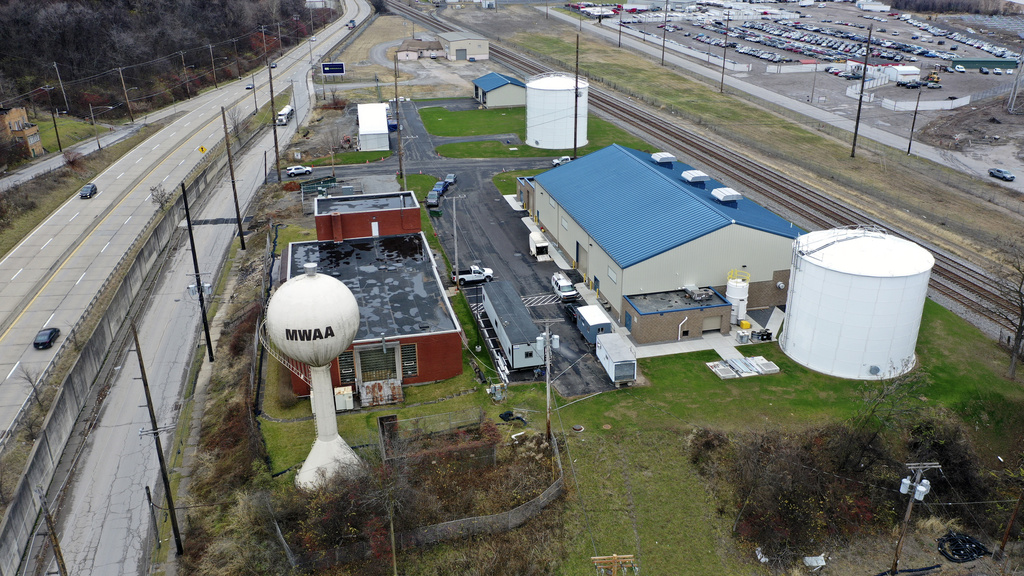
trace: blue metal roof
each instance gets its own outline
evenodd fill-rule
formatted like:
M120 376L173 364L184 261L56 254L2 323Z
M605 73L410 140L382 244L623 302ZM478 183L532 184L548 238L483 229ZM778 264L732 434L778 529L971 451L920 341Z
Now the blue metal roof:
M717 202L710 192L725 185L713 180L692 185L681 179L681 172L694 168L680 162L655 164L649 153L616 145L615 144L538 175L534 178L621 268L626 268L730 225L734 224L789 238L797 238L803 231L784 219L746 198L731 202Z
M492 72L473 81L473 83L486 93L505 85L510 84L525 88L525 83L513 77L497 73Z

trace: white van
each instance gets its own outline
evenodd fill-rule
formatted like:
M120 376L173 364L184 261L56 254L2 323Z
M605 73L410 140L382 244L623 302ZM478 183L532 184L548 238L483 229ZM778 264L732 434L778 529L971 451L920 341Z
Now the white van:
M581 296L572 283L564 273L557 272L552 275L551 281L553 290L562 302L575 301Z

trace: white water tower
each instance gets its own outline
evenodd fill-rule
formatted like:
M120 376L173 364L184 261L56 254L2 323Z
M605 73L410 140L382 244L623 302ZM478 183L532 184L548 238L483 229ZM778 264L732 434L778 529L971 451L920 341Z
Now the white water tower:
M330 276L316 273L316 264L306 263L304 275L293 278L282 285L271 298L267 310L266 331L271 341L285 356L309 366L312 410L316 428L316 439L296 478L296 484L303 488L313 488L325 477L350 470L354 471L359 464L359 458L339 435L336 421L333 388L329 369L332 362L352 344L359 325L359 308L354 296L344 283Z
M526 111L527 119L526 144L538 148L557 150L571 149L574 145L573 131L575 127L577 137L574 144L580 148L588 143L587 137L588 99L589 83L584 79L561 73L548 73L531 77L526 84Z

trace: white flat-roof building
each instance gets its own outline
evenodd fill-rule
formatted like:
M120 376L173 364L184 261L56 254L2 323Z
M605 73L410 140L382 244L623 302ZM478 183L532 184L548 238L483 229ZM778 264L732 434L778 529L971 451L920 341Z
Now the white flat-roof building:
M371 103L369 104L359 104L357 108L357 120L359 129L358 138L359 149L363 151L379 151L390 150L388 122L388 103Z

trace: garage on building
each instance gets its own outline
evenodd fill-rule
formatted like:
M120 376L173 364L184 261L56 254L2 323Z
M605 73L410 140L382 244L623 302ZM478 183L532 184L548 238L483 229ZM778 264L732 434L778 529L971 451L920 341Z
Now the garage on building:
M747 309L785 305L793 241L802 231L786 220L665 153L651 154L615 144L536 176L517 180L518 199L584 278L587 286L595 291L618 324L627 328L636 342L645 343L695 338L707 331L730 332L730 302L725 299L726 285L733 278L748 282Z
M458 31L438 34L445 56L449 60L467 60L472 61L489 59L489 42L485 37L470 33Z
M519 107L526 105L526 86L524 82L513 77L498 73L492 72L473 81L474 87L474 99L487 108Z
M420 58L434 58L443 53L443 48L440 42L433 40L407 39L402 42L397 51L397 58L401 61L414 61Z

